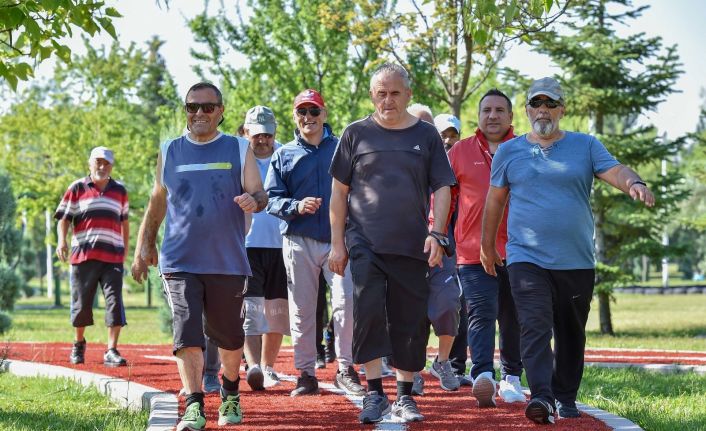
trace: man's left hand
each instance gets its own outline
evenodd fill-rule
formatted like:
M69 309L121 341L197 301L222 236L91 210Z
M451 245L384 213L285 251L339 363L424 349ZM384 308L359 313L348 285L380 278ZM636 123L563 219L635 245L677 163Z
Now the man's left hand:
M428 263L430 268L439 265L437 266L442 267L442 257L444 253L443 249L436 239L429 235L425 241L424 249L424 253L429 253Z
M642 184L633 184L629 190L629 194L633 200L639 200L645 203L646 206L651 207L655 204L655 199L653 194L648 187Z
M256 212L257 208L257 203L255 199L248 193L243 193L243 194L234 198L234 202L239 205L242 210L246 213L251 213Z

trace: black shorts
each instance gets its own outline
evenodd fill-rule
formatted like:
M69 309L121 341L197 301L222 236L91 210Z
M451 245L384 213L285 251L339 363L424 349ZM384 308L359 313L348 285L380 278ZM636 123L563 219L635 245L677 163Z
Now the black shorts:
M172 313L173 325L174 352L186 347L198 347L206 349L204 333L219 347L228 350L236 350L243 347L245 337L243 329L243 294L245 282L245 275L198 274L178 272L163 274L163 287Z
M93 304L99 283L103 291L105 302L105 326L126 326L125 308L123 303L122 292L123 263L108 263L95 260L89 260L75 265L71 265L70 275L71 293L71 306L70 310L71 322L74 327L83 327L93 325Z
M246 297L263 297L268 300L275 299L288 299L287 286L287 278L285 265L281 248L260 248L252 247L247 249L247 254L252 273L252 277L248 277L247 288L245 294Z
M355 363L365 363L375 359L391 355L394 367L407 371L421 371L426 365L426 347L429 330L427 315L429 288L427 281L428 265L425 261L405 256L384 254L377 254L363 245L356 245L350 251L350 267L354 284L353 309L354 324L353 337L353 358Z

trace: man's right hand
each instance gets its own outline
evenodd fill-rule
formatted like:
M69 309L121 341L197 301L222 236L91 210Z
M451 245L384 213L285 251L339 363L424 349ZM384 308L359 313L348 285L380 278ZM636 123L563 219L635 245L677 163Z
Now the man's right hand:
M486 273L492 276L497 276L495 265L503 266L503 262L502 258L496 249L494 245L490 246L485 246L481 245L480 254L481 263Z
M298 202L297 206L297 210L299 214L314 214L320 207L322 203L322 198L307 197Z
M134 280L139 283L147 279L149 270L148 269L149 266L156 266L158 263L158 254L155 246L144 250L140 254L136 253L131 268L131 273Z
M59 241L56 250L56 254L58 258L61 262L66 262L68 257L68 247L66 242L65 239L59 239Z
M344 276L345 269L348 262L348 253L344 245L335 246L332 244L328 260L329 265L329 269L333 272L341 276Z

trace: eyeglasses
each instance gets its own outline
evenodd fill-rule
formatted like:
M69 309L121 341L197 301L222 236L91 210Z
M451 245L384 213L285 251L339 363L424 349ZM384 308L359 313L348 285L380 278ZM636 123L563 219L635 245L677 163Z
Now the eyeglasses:
M215 108L222 105L219 103L185 103L185 110L189 113L197 113L200 108L203 113L209 114L215 112Z
M313 117L317 117L321 114L322 110L321 108L317 107L313 107L305 108L307 107L303 107L301 108L297 108L296 111L297 114L302 117L308 114Z
M562 106L561 102L549 99L531 99L527 104L531 107L536 109L544 105L548 108L551 109L557 108L558 106Z

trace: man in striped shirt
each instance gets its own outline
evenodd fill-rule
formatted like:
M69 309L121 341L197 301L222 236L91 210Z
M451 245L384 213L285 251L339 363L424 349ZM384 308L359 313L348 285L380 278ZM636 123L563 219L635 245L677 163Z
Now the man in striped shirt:
M106 307L105 322L109 330L108 348L104 355L104 365L114 367L127 365L116 348L121 327L126 325L125 311L122 296L122 281L124 256L129 243L128 198L125 187L110 177L114 161L113 152L105 147L96 147L91 152L89 159L90 176L74 181L65 193L56 211L58 242L56 253L61 262L69 261L71 265L71 321L75 329L75 338L70 358L72 364L83 364L86 345L84 335L85 327L93 324L92 306L99 282L104 294ZM73 231L70 256L66 238L70 225Z

